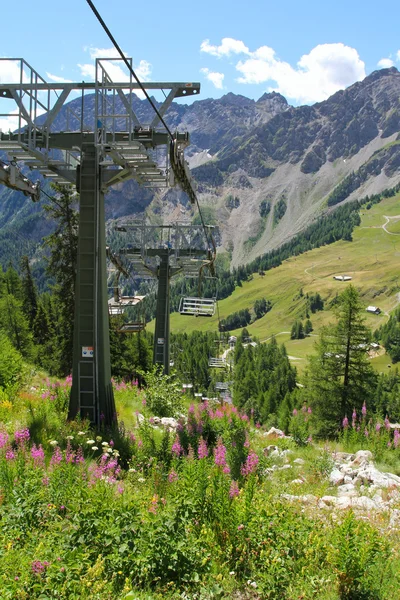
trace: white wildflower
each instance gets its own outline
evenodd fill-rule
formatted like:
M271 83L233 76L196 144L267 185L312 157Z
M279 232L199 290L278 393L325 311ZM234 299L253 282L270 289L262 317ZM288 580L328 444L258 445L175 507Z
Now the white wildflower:
M54 446L58 445L58 441L56 440L52 440L48 443L50 443L50 445Z
M94 451L98 450L98 447L96 446L92 446L91 450L92 448L92 451Z
M95 443L95 441L91 439L89 440L88 441L87 439L86 444L90 445L94 445Z

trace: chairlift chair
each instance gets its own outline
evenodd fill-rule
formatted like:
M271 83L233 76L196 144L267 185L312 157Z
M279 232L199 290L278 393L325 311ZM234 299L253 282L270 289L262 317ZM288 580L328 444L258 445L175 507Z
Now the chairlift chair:
M212 317L215 313L216 298L187 297L183 297L185 298L181 298L179 309L180 315L195 316L203 316Z
M209 359L209 367L214 368L224 368L226 367L226 363L225 359L221 358L217 358L211 357Z
M125 323L118 329L118 333L138 333L144 330L145 328L145 323L143 322L137 321L139 322L129 322Z

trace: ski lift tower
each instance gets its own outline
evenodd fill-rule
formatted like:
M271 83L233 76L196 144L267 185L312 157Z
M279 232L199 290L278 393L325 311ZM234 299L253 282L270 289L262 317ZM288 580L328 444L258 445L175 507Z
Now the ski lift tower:
M99 59L95 62L95 81L91 83L48 83L23 59L0 59L0 65L7 61L5 72L14 73L13 82L0 84L0 118L16 113L17 124L15 132L0 132L0 150L6 153L11 164L22 160L27 167L56 182L75 185L80 195L77 275L75 290L75 311L72 385L69 408L69 419L79 415L97 425L116 423L116 411L111 381L107 287L104 196L109 187L133 178L145 187L165 187L173 183L172 171L177 182L189 181L189 174L182 152L189 142L188 133L176 133L171 137L164 128L160 128L160 117L156 114L150 123L142 123L134 111L135 91L140 87L125 68L122 59ZM142 84L148 90L167 90L168 94L158 109L162 117L175 98L199 94L200 83L151 83ZM114 82L110 74L110 65L121 64L127 74L125 82ZM65 106L70 94L78 91L81 97Z
M153 353L153 363L162 365L164 374L169 374L170 370L170 281L173 276L180 274L187 277L201 278L201 272L204 267L213 268L213 251L208 244L211 227L175 223L170 225L155 226L137 223L129 223L117 227L117 230L130 234L129 247L120 249L119 254L126 257L130 260L133 271L137 273L138 277L155 277L158 281L157 301ZM197 309L199 316L205 311L207 316L212 316L209 306L210 301L215 304L214 300L197 298L198 304Z

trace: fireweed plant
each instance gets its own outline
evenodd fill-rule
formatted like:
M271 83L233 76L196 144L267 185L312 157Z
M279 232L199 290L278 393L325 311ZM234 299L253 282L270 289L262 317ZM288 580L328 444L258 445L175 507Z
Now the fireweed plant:
M69 381L56 385L48 381L36 394L11 401L0 424L0 596L1 600L59 599L100 600L182 598L192 599L225 598L308 599L335 600L395 598L399 588L398 534L394 531L388 536L382 532L382 524L364 524L347 511L333 520L284 501L280 496L287 484L283 482L276 491L270 479L270 461L263 450L271 443L248 417L231 405L218 406L207 402L190 406L187 415L179 417L176 428L161 429L147 404L141 404L141 412L135 411L145 395L133 384L114 384L117 406L126 408L129 393L133 403L132 427L121 422L117 431L91 430L88 423L64 421ZM367 423L370 434L387 436L393 452L397 452L397 435L382 424L382 431ZM311 441L303 448L287 438L284 444L294 452L312 453ZM306 423L308 412L301 410L300 423ZM157 399L162 391L157 381Z

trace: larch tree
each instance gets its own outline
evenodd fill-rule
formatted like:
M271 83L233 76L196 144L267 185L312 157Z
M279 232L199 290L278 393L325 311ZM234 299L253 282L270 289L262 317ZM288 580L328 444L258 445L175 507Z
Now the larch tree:
M319 434L325 436L331 436L341 428L344 417L351 415L354 407L359 413L364 402L371 402L376 384L376 376L368 358L367 351L369 342L371 337L370 330L366 327L363 315L363 308L357 290L351 284L338 298L338 302L334 309L337 322L322 329L317 346L317 354L310 358L310 366L307 384L308 392L313 410L314 421Z

